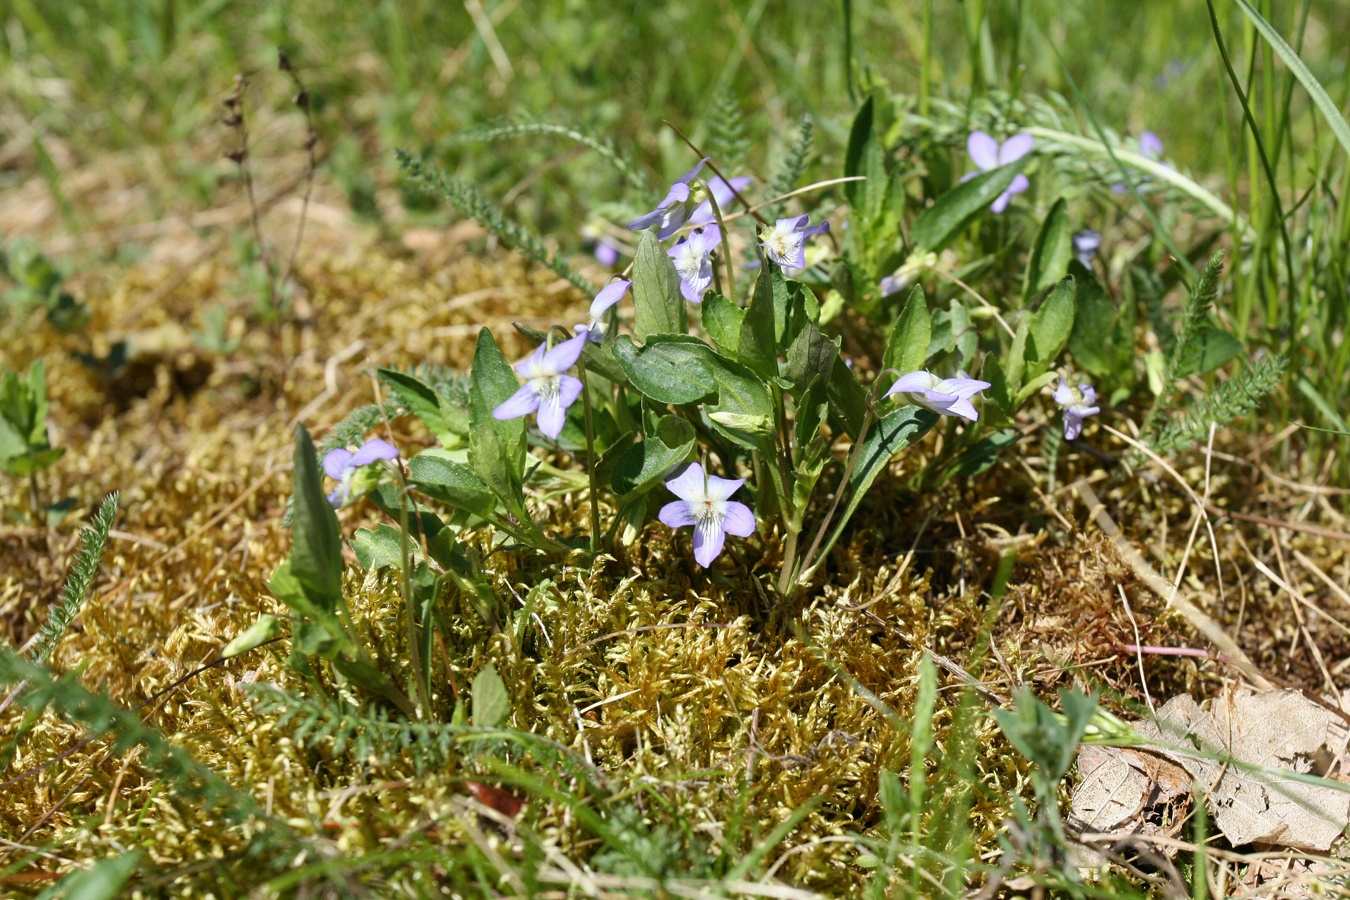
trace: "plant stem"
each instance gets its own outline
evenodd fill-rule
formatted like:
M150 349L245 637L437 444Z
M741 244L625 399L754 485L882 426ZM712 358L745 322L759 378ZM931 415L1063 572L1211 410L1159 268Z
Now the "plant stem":
M729 233L726 228L721 211L712 190L708 188L708 199L718 225L725 261L728 283L728 292L726 296L734 302L736 297L734 265L729 238Z
M835 493L830 507L820 525L807 554L802 558L801 569L802 573L809 573L826 532L833 518L861 452L868 429L874 416L875 398L869 398L870 402L867 407L856 439L851 450L838 488ZM793 589L799 589L801 584L799 579Z
M592 405L584 366L578 365L579 379L582 383L582 395L587 448L587 471L589 486L589 495L591 519L591 529L589 537L589 547L593 554L598 552L600 533L600 519L596 478L596 456L594 448L594 433L592 413Z

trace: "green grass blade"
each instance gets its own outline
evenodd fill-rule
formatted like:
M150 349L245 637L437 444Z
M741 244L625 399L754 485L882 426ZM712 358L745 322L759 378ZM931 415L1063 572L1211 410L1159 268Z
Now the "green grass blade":
M1297 54L1274 28L1252 5L1248 0L1236 0L1239 6L1261 35L1280 57L1308 92L1342 147L1350 154L1350 126L1327 92Z

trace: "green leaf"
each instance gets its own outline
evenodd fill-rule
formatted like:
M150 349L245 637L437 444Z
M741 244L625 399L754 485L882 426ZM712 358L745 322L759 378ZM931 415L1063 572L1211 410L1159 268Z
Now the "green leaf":
M1008 378L996 356L990 355L986 359L980 376L990 383L991 387L987 391L985 395L993 400L998 409L1006 416L1011 416L1014 410L1013 399L1013 392L1010 386Z
M1076 310L1075 320L1068 347L1078 365L1085 371L1097 377L1105 377L1114 373L1114 344L1117 322L1117 311L1114 304L1095 279L1078 276L1075 280L1077 285Z
M1023 304L1027 303L1041 291L1055 284L1065 277L1070 261L1073 257L1072 230L1065 200L1061 198L1055 202L1035 238L1024 279L1023 294Z
M242 633L228 643L222 652L222 658L229 659L254 649L278 636L281 629L280 621L275 615L262 615Z
M868 490L895 455L922 437L941 418L938 414L916 406L906 406L895 410L875 421L864 440L848 480L848 501L812 565L812 569L818 566L826 557Z
M851 126L845 157L844 173L846 177L854 177L862 174L864 152L869 143L873 143L873 98L869 95L857 112ZM858 209L862 208L861 198L866 188L867 182L846 182L844 189L845 195L851 207Z
M1073 277L1066 277L1057 284L1041 305L1029 318L1029 336L1025 346L1026 377L1032 378L1044 371L1051 365L1067 343L1072 332L1076 309L1076 286Z
M829 376L827 395L830 414L840 421L845 431L856 439L864 418L868 402L867 394L843 359L837 358Z
M659 334L683 334L687 332L685 302L680 290L680 279L672 261L653 230L648 229L641 234L633 266L633 291L635 308L634 335L639 341L646 342L649 336Z
M646 346L637 347L627 335L619 336L614 345L614 353L630 382L639 392L659 403L685 404L700 401L712 395L718 388L712 377L711 359L714 355L710 347L697 338L679 334L650 335Z
M808 322L788 349L784 375L793 385L796 395L801 396L811 382L818 376L822 379L828 378L838 357L839 339L830 339L813 324Z
M510 701L506 686L493 664L489 663L487 667L480 671L473 679L471 691L473 725L482 728L494 728L506 721L510 714Z
M695 432L685 419L672 415L662 417L655 434L647 436L643 441L630 447L617 461L611 475L611 485L621 504L629 504L654 487L670 468L686 460L695 443Z
M956 185L941 196L917 218L911 230L910 238L913 247L935 252L942 250L967 224L988 207L1011 183L1026 161L1026 157L1012 163L978 175Z
M708 293L701 305L702 321L703 326L718 349L730 356L735 356L738 350L742 325L746 312L734 302L717 293Z
M401 570L403 566L403 532L388 524L382 523L374 529L359 528L351 542L352 547L362 568L368 571L383 568L392 568ZM410 549L414 557L420 556L420 547L410 539Z
M523 479L526 456L525 421L523 417L504 421L493 418L492 411L515 393L519 386L515 373L501 352L490 331L486 327L480 330L471 370L470 403L469 465L513 513L524 519Z
M142 858L141 850L132 850L100 861L88 868L70 873L51 889L50 896L58 896L65 900L112 900L120 895L124 886L140 865Z
M766 448L766 438L772 434L775 412L773 401L766 384L748 368L710 352L710 365L713 378L718 390L716 402L705 405L704 410L716 430L732 441L750 449L771 453L771 448Z
M1346 153L1350 155L1350 127L1334 101L1295 51L1248 0L1236 0L1243 12L1280 57L1303 86L1307 90Z
M923 369L932 337L932 322L922 287L916 284L912 290L903 309L890 334L883 356L883 367L896 370L900 375Z
M418 417L442 445L455 443L453 434L465 434L469 431L467 418L459 411L454 411L462 421L459 428L452 427L438 396L432 388L414 376L386 368L379 368L376 373L390 388L396 400Z
M414 488L427 496L482 517L490 515L496 507L496 501L491 488L469 467L439 455L432 450L417 455L409 461L409 481Z
M290 557L290 572L309 600L321 608L332 611L342 603L342 546L339 523L335 511L325 496L315 448L308 432L302 424L296 426L294 460L294 489L293 548Z
M766 259L762 264L749 305L745 311L739 337L736 359L767 380L778 376L776 321L781 317L777 316L775 295L783 283L781 272L776 265ZM782 287L785 307L786 290Z
M1212 325L1201 329L1187 342L1184 353L1178 365L1177 377L1181 378L1196 374L1204 374L1221 366L1241 354L1243 350L1242 344L1234 335Z
M952 471L953 475L970 477L985 471L995 463L1000 452L1015 443L1019 437L1018 432L1012 429L1002 429L977 442L963 451Z

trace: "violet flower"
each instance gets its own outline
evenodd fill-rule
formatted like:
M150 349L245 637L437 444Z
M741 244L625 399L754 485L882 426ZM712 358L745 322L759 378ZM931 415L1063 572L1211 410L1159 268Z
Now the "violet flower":
M903 374L886 392L885 398L900 393L909 402L926 408L943 416L957 416L973 422L978 420L978 414L970 399L990 386L989 382L963 377L943 379L924 370Z
M589 320L587 325L578 327L585 329L590 340L595 341L600 341L603 335L602 321L606 312L620 301L632 285L630 280L618 279L610 282L596 295L589 309Z
M595 245L593 251L594 257L604 268L611 268L615 266L618 261L620 253L617 246L604 238L600 238Z
M1053 400L1063 408L1064 417L1063 426L1065 440L1076 440L1081 433L1084 418L1099 413L1100 409L1096 404L1096 396L1095 389L1087 383L1080 383L1075 389L1062 378L1053 394Z
M687 301L699 303L713 280L711 253L719 244L721 239L720 228L714 222L682 238L667 251L681 279L681 292Z
M1163 144L1159 136L1151 131L1144 131L1139 138L1139 151L1141 155L1150 160L1154 161L1161 160L1163 153ZM1128 193L1128 186L1123 182L1117 182L1110 187L1113 192L1122 195ZM1141 183L1148 179L1142 178Z
M381 461L398 459L399 453L395 447L380 438L372 438L365 441L355 453L345 448L336 448L326 453L323 460L324 471L331 478L338 482L338 486L326 498L335 509L342 508L351 500L367 492L378 484L380 471L371 468Z
M804 214L798 217L777 219L773 227L761 233L764 240L760 245L772 261L786 269L805 269L805 240L807 236L829 232L829 221L824 221L814 226L808 226L809 215Z
M521 417L533 412L537 414L537 423L541 432L550 438L556 439L563 428L568 407L580 396L583 386L579 379L565 374L578 361L589 332L581 329L575 336L556 345L550 349L546 343L540 345L533 354L512 368L528 380L517 392L493 410L494 419L505 420Z
M1101 234L1095 230L1088 228L1075 233L1072 237L1072 245L1076 259L1086 268L1091 268L1093 259L1101 244Z
M744 191L754 180L749 177L734 177L727 181L718 175L706 181L707 188L716 202L718 209L725 212L737 193ZM713 211L712 203L705 199L694 211L688 220L688 224L699 226L716 221L716 217Z
M756 528L755 517L747 505L727 499L744 484L745 479L726 479L706 474L700 464L696 462L690 464L677 476L666 482L666 487L680 499L667 504L660 509L659 518L662 523L674 529L693 525L693 547L696 563L707 569L722 551L726 534L743 537L753 534Z
M692 191L689 183L694 179L708 158L704 157L696 166L673 183L666 197L656 209L628 223L627 228L633 231L642 231L655 225L659 226L658 238L664 240L674 234L692 215L691 203Z
M1021 133L1013 135L1000 145L994 138L982 131L975 131L968 137L967 147L970 158L981 171L989 171L1020 159L1034 148L1034 139L1029 134ZM1018 173L1009 185L990 206L992 212L999 215L1006 209L1013 195L1026 191L1029 187L1029 181L1024 174ZM960 181L965 181L978 173L972 172L966 174Z

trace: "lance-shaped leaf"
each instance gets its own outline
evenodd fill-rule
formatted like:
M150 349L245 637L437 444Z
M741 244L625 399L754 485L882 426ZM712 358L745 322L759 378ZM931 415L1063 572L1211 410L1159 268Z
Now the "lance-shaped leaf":
M781 272L772 262L764 259L749 305L745 311L738 341L737 360L766 379L772 379L778 375L777 348L777 336L781 330L777 323L781 317L776 307L780 304L786 309L786 291Z
M296 426L294 456L293 547L290 557L290 572L309 600L318 607L331 612L342 603L342 547L339 524L335 511L325 495L315 447L303 424Z
M817 376L823 381L828 378L838 357L839 338L830 339L813 324L808 321L788 349L783 375L793 384L794 395L800 397Z
M1072 230L1065 200L1061 197L1052 207L1036 236L1025 273L1022 299L1024 304L1028 302L1041 291L1056 284L1065 277L1070 262L1073 257Z
M409 461L409 481L415 489L428 496L482 517L488 517L496 507L496 500L491 488L469 467L432 452L423 452Z
M1008 188L1025 163L1025 157L1014 162L977 175L952 187L920 215L911 229L910 240L914 247L936 252L942 249L973 219L992 204Z
M883 357L883 367L903 374L923 369L932 336L932 322L922 286L915 285L911 291L904 308L889 336Z
M518 389L519 381L488 329L483 327L479 334L471 371L470 396L470 426L468 459L471 468L497 495L510 511L524 518L524 505L522 487L526 455L525 418L498 420L493 415L493 410L510 398Z
M725 354L735 356L738 351L741 331L746 312L734 302L719 294L710 292L705 298L702 304L702 323L715 345Z
M645 342L649 336L659 334L684 334L687 330L684 300L680 291L680 279L673 263L653 230L642 232L633 266L633 290L635 310L634 333L638 340Z
M643 441L630 447L615 463L611 476L611 485L621 504L628 504L657 485L671 468L687 459L695 444L695 434L691 425L685 419L672 415L662 417L655 433L647 436Z

